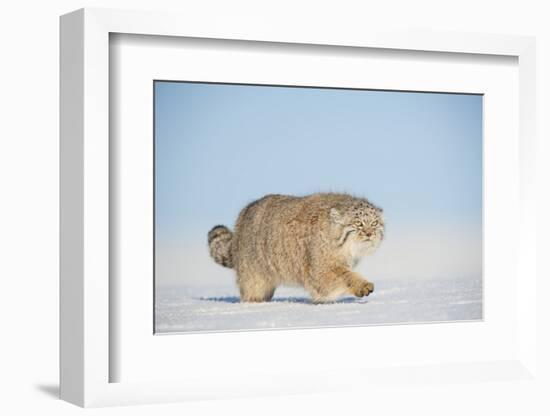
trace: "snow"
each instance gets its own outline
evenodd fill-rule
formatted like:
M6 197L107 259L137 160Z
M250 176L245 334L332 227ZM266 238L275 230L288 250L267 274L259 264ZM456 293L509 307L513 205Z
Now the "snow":
M165 333L270 329L330 326L348 326L471 320L482 320L482 280L477 278L410 279L404 280L391 279L375 281L375 292L366 298L343 297L330 304L313 304L304 289L283 287L278 288L271 302L259 303L240 303L237 289L234 284L218 286L157 287L155 307L155 333Z

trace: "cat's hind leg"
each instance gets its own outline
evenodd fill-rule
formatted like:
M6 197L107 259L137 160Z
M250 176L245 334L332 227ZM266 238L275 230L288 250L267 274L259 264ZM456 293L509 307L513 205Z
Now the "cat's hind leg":
M271 301L277 286L267 279L246 273L244 274L239 274L237 282L239 287L241 302L266 302Z

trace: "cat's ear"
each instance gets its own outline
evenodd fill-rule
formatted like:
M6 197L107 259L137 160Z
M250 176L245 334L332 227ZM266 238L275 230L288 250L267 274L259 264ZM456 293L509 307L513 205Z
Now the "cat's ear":
M335 208L331 208L329 213L330 217L330 218L334 223L338 224L342 223L342 217L339 211Z

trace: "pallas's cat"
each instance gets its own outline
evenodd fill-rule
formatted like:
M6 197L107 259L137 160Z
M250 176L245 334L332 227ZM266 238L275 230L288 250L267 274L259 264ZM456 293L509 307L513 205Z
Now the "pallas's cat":
M211 255L218 264L236 270L238 285L242 301L249 302L270 301L278 285L303 286L310 294L314 303L331 301L344 294L350 294L360 297L369 295L374 289L373 284L352 270L359 260L376 249L384 237L384 222L381 209L364 199L345 194L331 193L318 193L302 197L279 195L268 195L249 204L240 213L233 232L221 224L212 228L207 236Z

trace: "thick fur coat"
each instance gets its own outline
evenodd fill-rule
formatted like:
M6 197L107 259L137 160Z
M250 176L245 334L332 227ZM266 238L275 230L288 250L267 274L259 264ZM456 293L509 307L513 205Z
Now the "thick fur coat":
M360 297L369 295L374 289L373 284L352 270L359 260L376 249L384 238L384 222L381 209L364 199L345 194L327 193L319 193L301 197L278 195L268 195L251 203L241 211L233 232L224 226L218 225L209 232L208 239L211 254L214 260L223 266L235 269L242 302L270 301L278 285L302 285L310 294L315 303L331 301L344 294L350 294Z

